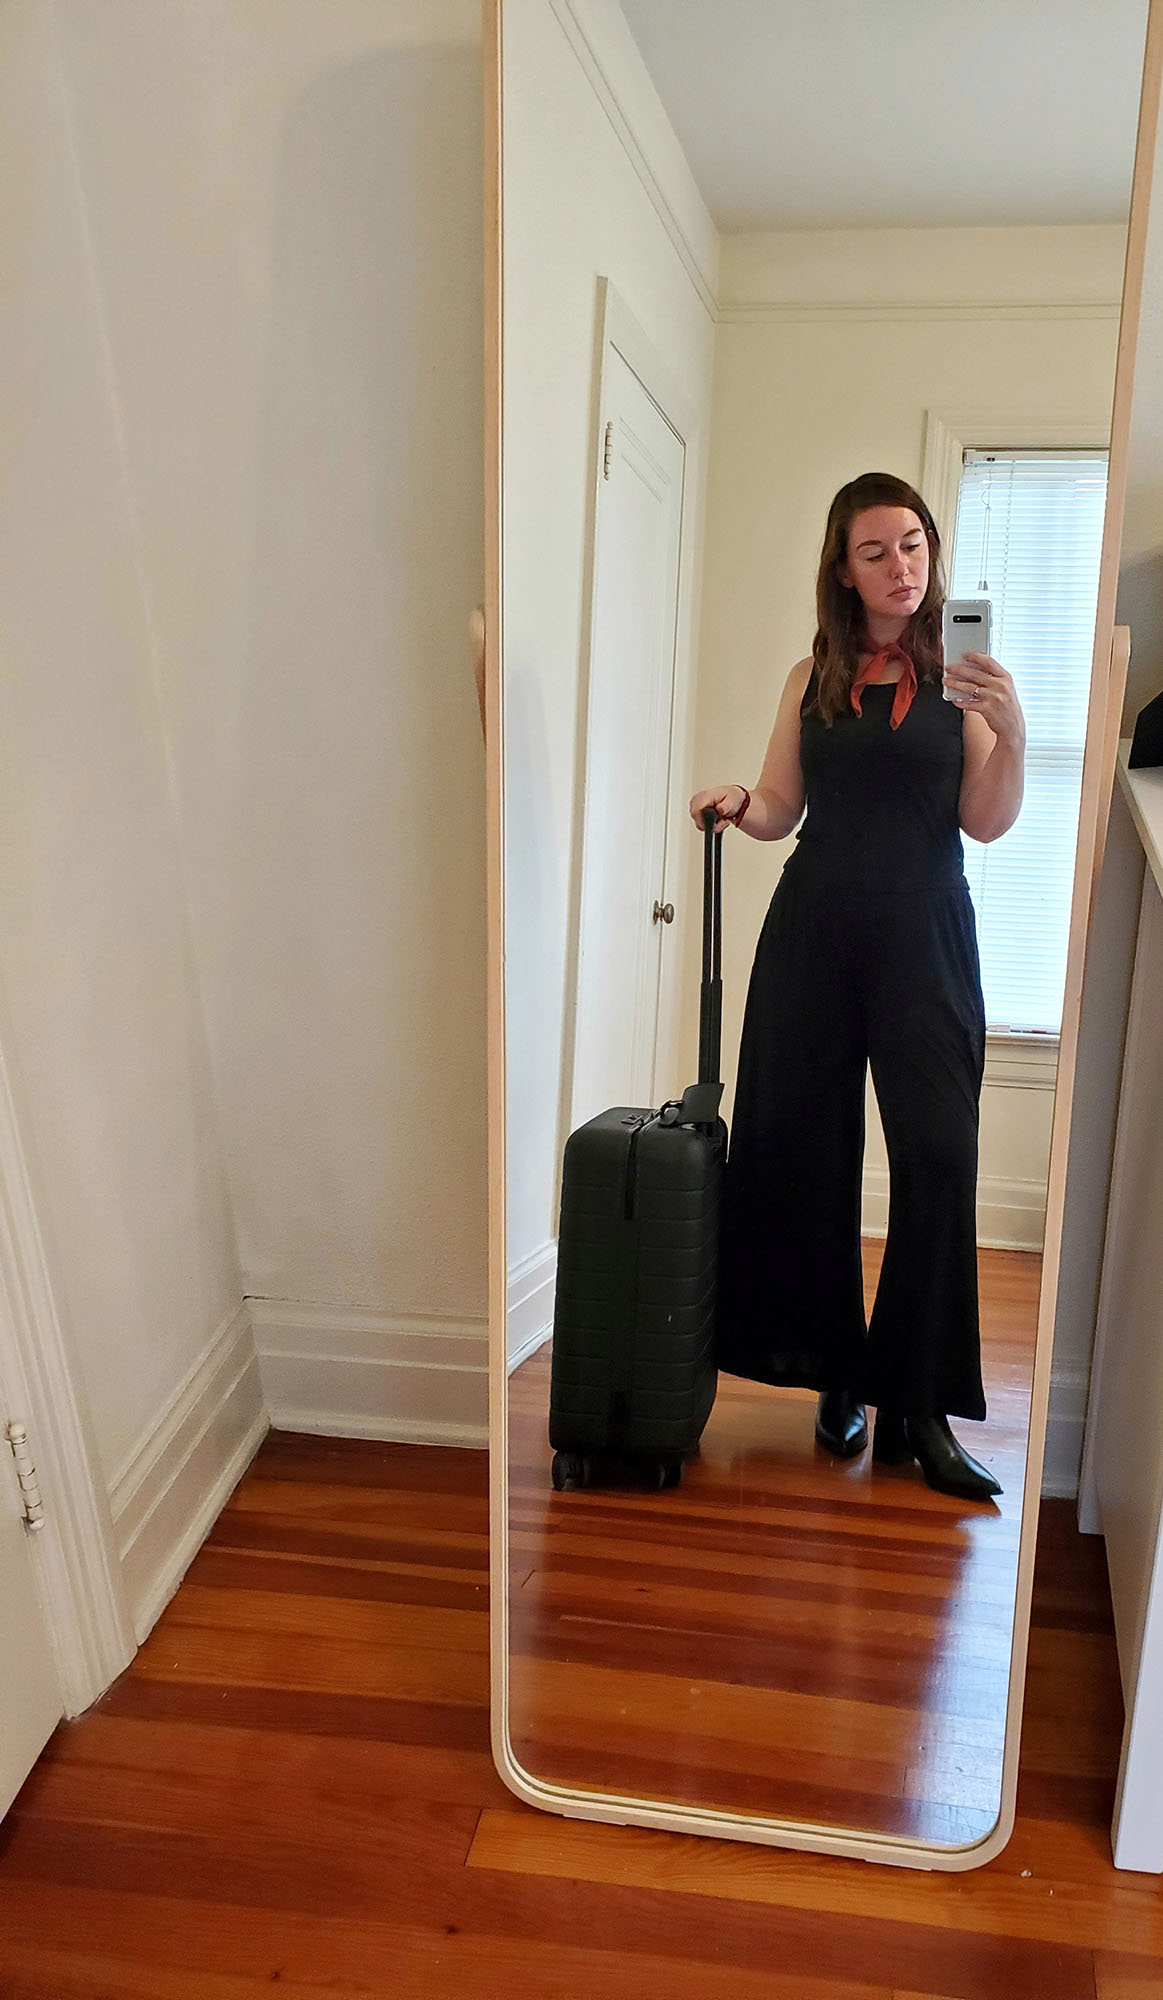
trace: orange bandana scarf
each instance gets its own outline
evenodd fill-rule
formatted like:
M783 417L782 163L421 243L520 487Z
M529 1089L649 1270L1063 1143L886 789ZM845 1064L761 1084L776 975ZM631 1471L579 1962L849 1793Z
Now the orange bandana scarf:
M897 729L907 713L917 689L917 678L914 663L908 654L898 645L890 644L874 654L858 672L851 690L851 705L857 715L861 715L861 692L867 684L878 682L883 668L898 660L902 663L902 671L896 686L890 717L890 727Z

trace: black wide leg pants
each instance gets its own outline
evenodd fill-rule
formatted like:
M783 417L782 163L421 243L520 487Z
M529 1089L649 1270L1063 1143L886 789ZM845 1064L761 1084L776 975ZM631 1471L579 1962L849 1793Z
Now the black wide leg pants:
M745 1015L724 1195L719 1308L720 1364L726 1371L776 1385L850 1388L867 1401L909 1414L984 1418L978 1311L975 1210L979 1098L984 1064L984 1017L973 912L965 882L929 889L871 891L816 880L797 854L776 889L758 944ZM871 1071L887 1145L890 1180L889 1225L875 1305L866 1330L859 1252L866 1066Z

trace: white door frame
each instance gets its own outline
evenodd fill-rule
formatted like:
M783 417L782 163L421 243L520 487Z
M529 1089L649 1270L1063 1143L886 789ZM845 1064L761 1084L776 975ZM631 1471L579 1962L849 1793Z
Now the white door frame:
M72 1716L89 1706L127 1665L137 1648L127 1605L106 1484L87 1423L78 1374L58 1309L38 1213L34 1170L24 1145L7 1060L0 1040L0 1396L0 1433L11 1419L25 1423L44 1502L44 1524L28 1543L59 1676L64 1714Z
M695 409L678 386L652 342L610 280L598 278L590 500L584 553L587 587L581 644L577 744L574 784L575 809L571 851L564 1027L559 1118L558 1181L553 1208L559 1205L561 1160L571 1125L574 1082L576 1015L578 994L586 771L590 750L588 722L590 668L597 583L596 530L603 471L602 413L605 407L607 355L613 348L630 368L685 448L678 559L678 598L674 657L681 659L687 636L684 626L683 579L689 555L690 516L689 491L699 426ZM669 726L670 762L666 804L667 834L663 869L669 869L670 826L679 687L676 671ZM676 957L682 962L682 926L677 926Z
M964 450L1081 449L1110 449L1111 417L1096 406L1086 411L1081 422L1067 413L1031 418L1014 409L1000 410L995 406L961 406L956 409L930 408L925 413L920 490L937 522L946 564L951 560Z

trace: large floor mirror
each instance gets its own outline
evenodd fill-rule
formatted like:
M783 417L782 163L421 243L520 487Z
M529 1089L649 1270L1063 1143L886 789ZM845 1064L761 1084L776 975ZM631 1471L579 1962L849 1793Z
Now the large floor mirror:
M1048 8L1032 0L963 7L800 0L497 0L488 20L494 249L488 730L491 769L495 1740L500 1769L521 1796L549 1809L947 1868L977 1866L1004 1844L1012 1823L1020 1694L1054 1330L1042 1269L1056 1271L1065 1125L1055 1083L1072 1069L1087 899L1076 839L1102 738L1122 467L1111 451L1116 374L1129 397L1129 342L1120 329L1148 0ZM829 500L845 482L878 469L918 488L938 525L950 597L991 600L994 654L1013 675L1028 727L1026 802L1001 841L964 844L988 1022L976 1202L984 1419L954 1426L1002 1489L987 1505L932 1489L918 1467L826 1452L815 1439L816 1394L722 1372L707 1428L679 1483L656 1490L628 1473L557 1491L547 1422L562 1149L569 1132L608 1106L657 1106L695 1079L703 859L687 801L700 786L755 783L786 675L813 643L816 575ZM728 1128L748 974L768 903L796 841L723 838L723 1106ZM889 1211L888 1155L870 1085L861 1202L865 1305L876 1295ZM1069 1492L1081 1439L1081 1408L1051 1412L1050 1490Z

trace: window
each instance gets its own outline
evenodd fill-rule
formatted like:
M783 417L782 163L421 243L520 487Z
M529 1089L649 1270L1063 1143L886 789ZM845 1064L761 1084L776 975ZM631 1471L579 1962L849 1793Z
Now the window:
M965 838L966 871L976 911L987 1019L991 1031L1059 1033L1060 1027L1106 489L1107 453L1082 451L965 451L948 593L954 597L988 596L992 605L992 652L1013 677L1027 725L1026 791L1020 818L1006 836L985 846Z

